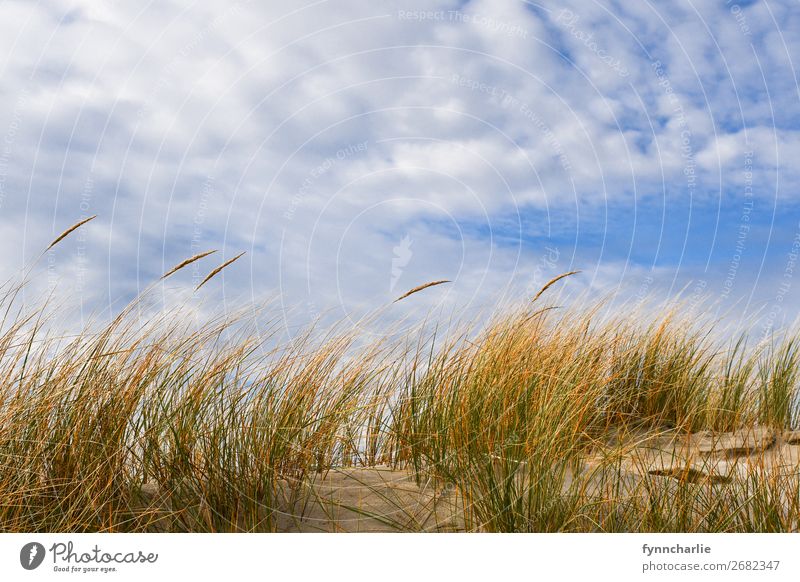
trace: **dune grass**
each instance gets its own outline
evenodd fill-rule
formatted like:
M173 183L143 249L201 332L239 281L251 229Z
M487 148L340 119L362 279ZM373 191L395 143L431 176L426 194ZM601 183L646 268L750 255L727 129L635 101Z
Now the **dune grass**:
M703 430L724 431L757 426L789 431L798 426L798 342L791 337L756 350L743 337L729 345L714 339L714 324L689 323L674 310L647 324L627 316L599 319L597 310L557 311L537 300L505 311L478 328L445 334L425 329L399 339L388 335L366 346L354 331L309 330L292 341L276 346L240 317L220 317L196 326L179 312L156 315L144 326L132 314L141 298L108 324L88 327L68 341L52 335L47 306L27 311L16 304L21 284L8 283L0 299L4 317L0 334L0 531L274 531L279 497L334 467L390 466L456 491L464 510L464 529L482 531L796 531L800 526L800 480L795 469L775 472L758 465L731 480L671 479L649 475L633 480L620 461L627 446L670 433L678 437ZM165 500L158 511L142 500L147 491ZM587 469L588 456L602 459Z

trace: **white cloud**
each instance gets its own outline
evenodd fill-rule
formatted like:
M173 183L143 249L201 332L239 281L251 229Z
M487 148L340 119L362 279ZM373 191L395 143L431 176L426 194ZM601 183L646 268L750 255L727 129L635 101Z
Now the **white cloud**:
M523 2L287 2L163 2L156 4L5 1L0 8L0 52L4 83L0 95L0 145L7 145L0 166L0 236L31 257L61 228L85 214L99 214L87 259L95 292L110 301L140 287L177 260L201 249L248 250L248 257L225 274L226 294L283 293L284 301L349 311L373 308L387 299L393 248L406 234L418 242L401 281L408 286L439 277L457 278L450 290L431 290L425 300L486 298L510 284L524 290L542 253L542 235L552 225L586 225L585 216L605 212L606 205L685 197L709 202L741 183L743 148L751 147L761 192L794 203L798 184L797 81L792 67L800 37L798 18L778 3L743 6L740 18L720 3L548 3L540 9ZM613 271L637 280L648 266L633 265L625 255L599 258L594 288L614 287ZM422 10L435 15L422 21L400 15ZM583 254L565 239L561 256ZM687 184L687 171L697 172L694 191Z

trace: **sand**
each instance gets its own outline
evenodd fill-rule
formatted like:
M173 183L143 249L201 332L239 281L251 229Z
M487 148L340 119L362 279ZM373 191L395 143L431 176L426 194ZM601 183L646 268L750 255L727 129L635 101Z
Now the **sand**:
M464 499L453 487L426 481L417 483L410 471L380 467L336 469L307 478L301 482L279 481L271 513L271 527L280 532L452 532L470 530L465 519ZM777 475L800 475L800 431L778 433L765 428L727 433L700 432L688 435L669 432L638 438L628 435L624 442L597 448L563 483L566 491L579 473L587 494L604 495L606 490L615 489L617 495L628 490L640 496L645 489L637 486L645 479L664 479L675 484L686 482L722 487L736 478L757 470ZM153 484L145 484L138 489L135 505L155 516L149 529L159 531L191 530L185 511L177 518L169 497ZM203 505L200 501L196 515L203 515Z

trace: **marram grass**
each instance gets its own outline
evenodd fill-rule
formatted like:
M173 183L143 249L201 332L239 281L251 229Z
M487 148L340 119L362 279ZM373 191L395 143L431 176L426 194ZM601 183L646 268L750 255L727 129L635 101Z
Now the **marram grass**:
M798 426L798 343L793 337L755 350L743 338L728 345L714 341L713 326L690 325L674 311L648 324L623 316L599 321L595 311L550 311L538 301L502 313L477 329L441 336L424 331L399 339L389 335L366 346L355 332L323 333L313 329L277 348L243 321L226 316L195 326L179 313L157 315L145 326L133 321L130 308L101 329L88 328L68 342L47 334L47 307L28 312L14 306L20 288L7 284L0 306L5 316L0 335L0 530L7 532L274 531L285 516L287 494L301 504L319 494L312 485L329 472L348 467L385 467L454 496L463 529L474 531L634 532L645 531L797 531L800 527L800 482L796 465L776 471L758 459L723 479L691 468L632 473L628 451L669 435L674 440L750 428L782 432ZM401 529L411 529L389 514L368 516Z

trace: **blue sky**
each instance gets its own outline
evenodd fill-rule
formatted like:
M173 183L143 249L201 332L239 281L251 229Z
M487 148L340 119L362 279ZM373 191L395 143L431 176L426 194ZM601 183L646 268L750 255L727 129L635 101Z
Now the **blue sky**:
M212 248L222 252L158 287L164 300L185 300L196 281L223 259L248 252L200 297L228 306L275 297L301 321L323 312L354 318L422 282L446 277L454 283L419 295L413 308L487 306L503 296L522 297L557 273L580 268L584 274L570 282L570 292L596 298L612 292L628 298L672 296L688 285L718 309L762 315L761 326L781 326L798 316L794 258L800 234L800 86L795 68L800 62L800 12L791 1L527 2L516 0L428 1L118 2L8 0L0 4L0 243L8 250L1 274L11 277L67 225L94 213L99 219L47 258L37 293L58 285L87 312L117 307L184 257Z

